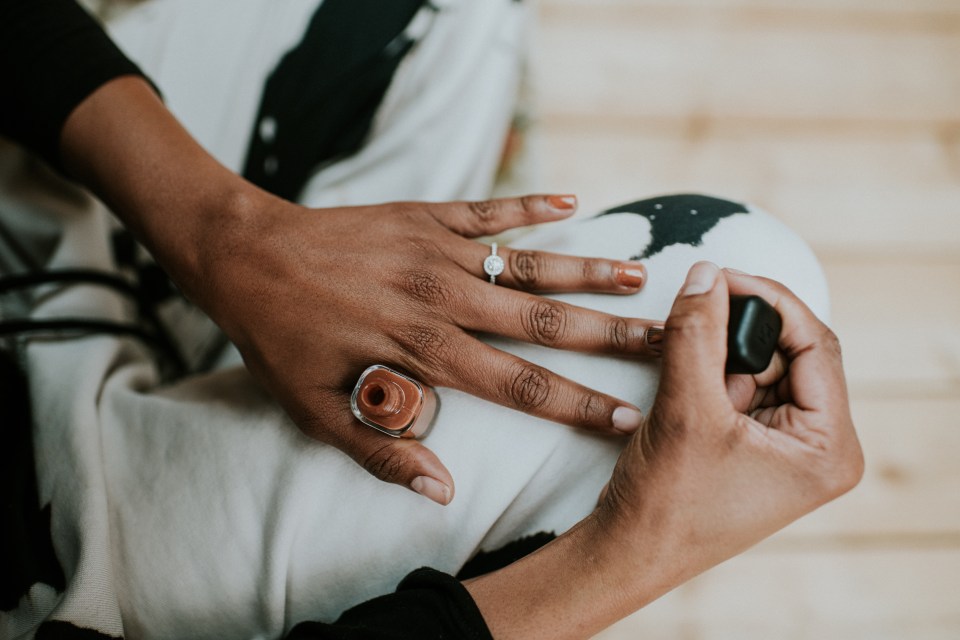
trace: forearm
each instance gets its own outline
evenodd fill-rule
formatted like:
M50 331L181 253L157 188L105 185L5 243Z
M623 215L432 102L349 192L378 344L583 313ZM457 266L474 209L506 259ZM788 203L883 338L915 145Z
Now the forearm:
M689 569L683 559L668 551L667 540L652 529L646 537L638 531L618 531L615 525L592 515L540 550L500 570L466 582L466 586L483 614L492 635L497 639L580 639L587 638L646 605L690 577Z
M198 144L165 107L146 81L139 77L125 76L108 82L88 97L68 117L61 135L61 157L66 171L96 193L141 240L188 294L195 280L204 276L204 257L216 251L211 238L226 237L226 233L250 218L258 205L273 199L220 164Z

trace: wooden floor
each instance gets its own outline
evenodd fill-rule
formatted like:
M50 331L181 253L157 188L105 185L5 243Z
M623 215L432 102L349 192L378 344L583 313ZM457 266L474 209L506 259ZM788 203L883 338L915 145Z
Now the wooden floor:
M957 640L960 636L960 0L541 0L537 66L547 189L580 194L583 210L597 209L638 195L693 190L749 200L779 215L809 241L825 265L834 298L834 327L843 342L856 419L867 457L867 474L858 489L747 553L693 581L597 637L603 640L752 640Z

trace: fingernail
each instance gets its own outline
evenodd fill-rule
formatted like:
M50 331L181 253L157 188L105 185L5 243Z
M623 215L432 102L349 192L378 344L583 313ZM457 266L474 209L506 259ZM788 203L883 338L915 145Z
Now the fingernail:
M646 268L642 263L629 261L631 262L621 262L617 269L616 280L622 286L632 288L638 288L644 285L647 275Z
M724 271L735 274L740 275L749 275L749 274L743 271L737 269L731 268L724 268Z
M645 336L645 340L647 345L650 350L656 353L662 353L663 348L664 330L664 326L652 326L647 329Z
M410 488L419 494L441 505L447 505L450 501L450 490L448 486L430 477L424 476L418 476L410 483Z
M716 282L719 273L719 269L715 264L706 261L702 261L695 264L690 270L683 288L682 293L685 296L699 295L707 292L711 290Z
M549 205L554 209L560 212L567 213L577 208L577 200L576 196L570 195L551 195L546 198Z
M643 414L638 410L631 407L622 406L615 409L612 415L613 427L615 430L625 434L632 434L640 427L643 421Z

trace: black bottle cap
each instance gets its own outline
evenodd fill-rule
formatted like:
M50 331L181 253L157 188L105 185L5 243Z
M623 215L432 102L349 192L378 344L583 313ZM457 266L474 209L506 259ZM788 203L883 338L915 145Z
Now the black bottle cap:
M725 371L729 373L746 374L760 373L768 367L777 346L782 326L782 319L775 309L760 296L731 296L728 329L728 352Z

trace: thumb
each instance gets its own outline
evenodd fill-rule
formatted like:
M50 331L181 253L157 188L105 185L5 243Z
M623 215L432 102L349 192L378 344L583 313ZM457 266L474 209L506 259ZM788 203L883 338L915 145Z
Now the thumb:
M395 438L372 431L365 435L348 453L370 473L381 480L402 485L439 504L446 505L452 501L454 493L453 479L449 472L434 453L416 440L404 438ZM355 428L368 429L356 422Z
M688 399L726 396L724 369L727 349L726 338L729 309L729 296L726 281L717 265L709 262L698 262L690 269L687 278L674 303L665 325L666 336L663 357L663 387L672 390L672 396Z
M436 455L421 443L411 438L396 438L379 432L359 422L349 410L349 396L336 392L339 402L326 402L320 410L315 412L315 420L308 421L310 425L324 424L322 430L301 424L301 428L307 435L328 443L343 451L372 475L383 481L404 486L441 505L448 505L454 497L454 485L452 475ZM334 408L348 408L344 412Z

